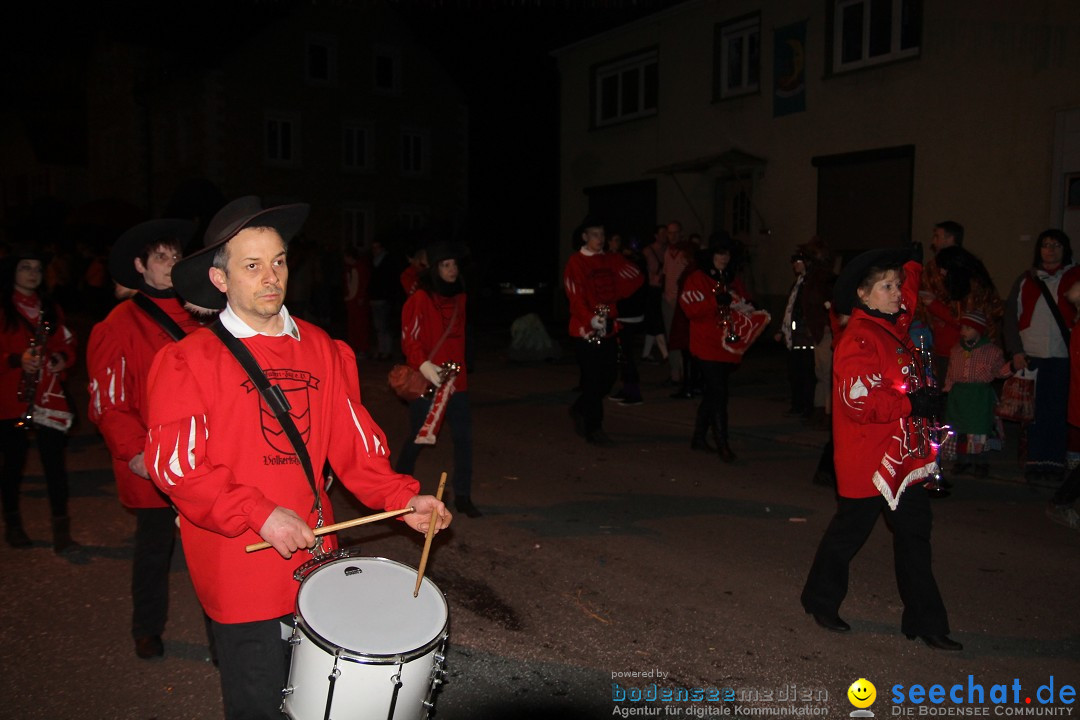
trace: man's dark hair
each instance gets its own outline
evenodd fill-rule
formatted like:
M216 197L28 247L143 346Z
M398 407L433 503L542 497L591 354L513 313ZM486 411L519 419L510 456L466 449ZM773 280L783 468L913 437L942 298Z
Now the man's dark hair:
M935 227L941 229L945 235L950 236L954 239L955 245L963 247L964 231L964 227L955 221L947 220L936 224Z

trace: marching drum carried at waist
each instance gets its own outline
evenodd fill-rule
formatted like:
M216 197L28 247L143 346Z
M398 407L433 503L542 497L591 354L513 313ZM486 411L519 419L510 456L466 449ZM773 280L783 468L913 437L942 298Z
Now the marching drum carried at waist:
M291 666L288 683L284 691L283 711L294 720L331 717L337 720L368 718L415 719L428 715L434 690L443 676L443 653L448 633L448 610L444 596L430 579L425 577L417 597L412 597L418 571L400 563L383 558L359 557L349 551L338 551L324 558L318 558L297 570L297 577L303 579L297 597Z

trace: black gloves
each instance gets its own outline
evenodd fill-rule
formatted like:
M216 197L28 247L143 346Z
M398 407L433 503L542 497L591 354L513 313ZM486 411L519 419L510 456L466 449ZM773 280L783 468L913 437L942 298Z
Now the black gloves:
M923 387L907 394L911 405L911 416L929 419L942 418L944 409L944 396L939 389Z

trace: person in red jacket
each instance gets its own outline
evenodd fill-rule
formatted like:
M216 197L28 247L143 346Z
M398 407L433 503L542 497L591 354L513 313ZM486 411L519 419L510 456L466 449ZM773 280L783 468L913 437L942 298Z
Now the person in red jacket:
M913 380L912 373L921 373L920 360L908 334L919 285L921 246L870 251L855 257L843 270L834 289L835 312L852 315L835 350L833 423L838 507L821 541L801 596L802 606L826 631L847 632L851 627L837 614L847 592L850 561L866 541L883 510L892 531L896 577L903 606L901 630L910 640L919 637L934 650L959 651L963 645L950 639L947 613L931 568L931 511L928 493L918 486L935 473L937 466L925 427L942 412L940 395Z
M91 330L87 351L89 390L88 418L99 428L110 453L120 502L135 518L134 550L131 575L132 609L131 629L138 658L151 659L164 655L163 635L168 613L169 573L175 542L175 511L149 478L143 453L147 428L148 373L157 351L201 326L199 321L185 309L173 290L171 271L195 231L195 223L178 219L157 219L135 225L114 242L108 262L113 281L137 292L119 304Z
M621 254L604 252L606 238L603 223L588 215L573 233L572 242L576 252L570 257L564 270L564 287L570 306L569 334L573 340L580 373L580 394L569 410L576 432L593 445L610 446L613 442L603 429L603 400L611 390L617 376L618 349L614 338L619 329L616 302L628 297L643 284L644 278L639 269Z
M684 281L678 301L690 324L690 352L698 363L705 385L705 392L697 410L691 445L693 450L714 451L707 441L707 432L711 429L714 435L717 451L722 461L730 463L736 459L729 445L728 424L728 382L730 373L737 368L745 351L760 335L769 322L769 314L750 305L742 280L736 274L736 267L733 257L735 246L730 237L725 234L713 239L706 255L708 266L693 270Z
M43 278L43 257L34 250L24 248L16 250L0 264L0 355L5 359L0 365L0 452L3 456L0 479L0 500L3 508L6 542L14 548L29 548L32 543L23 526L20 505L20 486L28 453L30 432L34 431L44 471L52 519L53 549L57 553L78 549L79 545L71 538L68 511L68 479L65 464L67 433L75 416L62 386L67 370L75 361L76 339L65 324L63 312L49 297L39 292Z
M472 423L468 392L468 374L465 359L466 335L466 295L460 275L459 262L464 255L464 247L446 242L438 242L429 246L425 253L431 265L418 276L418 288L407 300L402 311L402 348L408 365L420 371L432 386L439 387L443 381L440 371L444 363L455 362L460 369L454 379L453 393L447 402L444 416L450 425L454 447L454 468L452 482L455 509L474 519L483 515L471 499L472 459ZM425 396L409 402L410 431L395 465L396 471L412 476L419 453L424 446L414 441L432 407L433 399Z
M441 500L419 493L417 480L391 470L387 438L362 405L355 356L346 343L333 339L319 327L290 315L284 304L288 278L287 243L299 230L309 211L306 203L265 208L251 195L226 204L209 222L203 250L183 259L171 272L178 294L190 304L218 314L219 328L202 328L158 352L149 374L148 427L144 453L151 478L178 508L184 552L196 594L209 618L219 663L226 718L280 718L281 693L288 675L290 633L297 594L293 572L312 555L303 551L317 546L313 527L335 522L325 480L317 470L310 479L284 428L215 329L230 335L246 348L286 404L313 468L320 470L329 462L344 486L368 508L413 509L403 522L423 534L434 516L437 530L447 527L452 519ZM270 543L275 552L246 553L244 547L262 540ZM336 539L331 534L321 539L325 551L336 549Z

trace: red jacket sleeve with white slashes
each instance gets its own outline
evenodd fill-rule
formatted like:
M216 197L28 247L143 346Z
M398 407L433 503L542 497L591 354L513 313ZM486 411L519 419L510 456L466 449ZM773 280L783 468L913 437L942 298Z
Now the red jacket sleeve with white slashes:
M569 334L573 338L587 338L593 331L591 320L600 304L609 307L609 319L617 318L616 302L631 295L644 283L644 277L637 267L620 254L603 253L589 254L583 249L569 258L564 271L564 287L570 306ZM618 324L613 322L610 333L617 332Z
M110 453L120 501L127 508L163 508L169 505L152 481L131 472L128 462L144 450L146 435L147 380L150 368L157 351L173 341L166 331L144 311L129 299L115 307L105 319L92 328L87 348L87 365L89 380L89 397L88 416L103 435ZM192 332L202 326L176 298L149 298L186 332Z
M236 360L212 332L202 329L159 353L151 370L146 460L152 479L180 510L182 536L195 589L207 613L220 623L247 622L281 616L292 611L296 590L291 572L308 557L303 552L286 561L273 551L245 554L243 546L260 541L258 531L276 506L290 508L315 527L317 520L310 485L287 437ZM404 508L420 487L414 479L391 470L386 437L362 406L353 353L313 325L297 320L301 338L257 336L243 340L271 382L283 390L317 473L328 459L345 486L370 508ZM332 508L321 476L316 478L326 525L333 522ZM332 536L325 536L329 549L337 546Z

